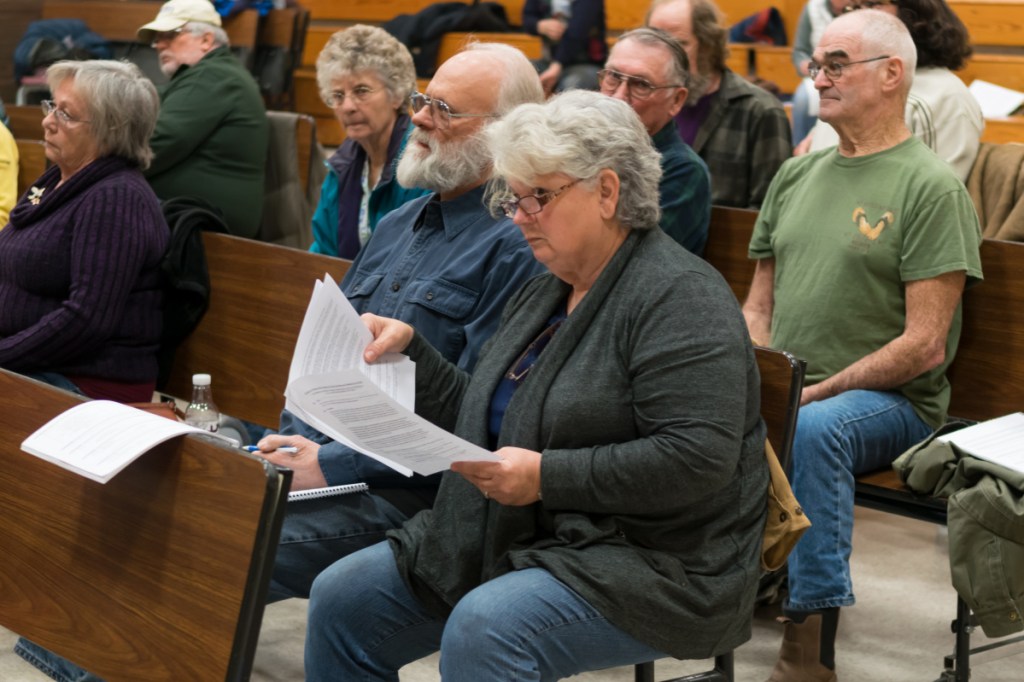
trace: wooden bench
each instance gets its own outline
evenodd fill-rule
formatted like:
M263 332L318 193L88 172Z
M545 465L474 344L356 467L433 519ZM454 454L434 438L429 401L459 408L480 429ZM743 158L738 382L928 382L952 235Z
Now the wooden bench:
M137 682L145 680L249 680L291 475L237 450L196 436L179 437L153 448L104 485L20 451L20 442L46 421L83 400L75 395L0 369L0 391L5 397L0 423L5 436L0 446L0 509L5 525L0 541L0 624L113 682Z
M266 427L277 427L284 402L283 396L295 342L316 280L328 273L339 283L350 265L350 261L221 234L203 234L212 286L210 307L199 325L177 350L165 392L186 399L191 393L192 373L205 372L212 374L215 400L222 412Z
M49 161L45 155L45 145L41 140L35 139L29 140L15 139L19 157L19 163L17 187L19 197L24 194L35 181L39 178L49 165Z
M73 18L83 19L91 30L116 43L138 43L137 30L154 19L159 11L160 4L143 0L44 0L42 4L42 19ZM223 27L233 47L254 50L257 42L259 18L257 10L245 10L224 21Z
M16 139L33 140L42 140L43 136L42 121L44 117L40 105L5 105L9 120L8 126L12 134Z

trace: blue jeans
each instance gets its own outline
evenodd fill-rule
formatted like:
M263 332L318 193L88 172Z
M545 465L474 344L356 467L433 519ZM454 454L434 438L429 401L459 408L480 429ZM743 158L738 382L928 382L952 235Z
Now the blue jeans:
M855 479L857 475L887 466L906 449L927 437L933 429L916 415L907 399L895 392L852 390L826 400L807 404L800 409L793 447L792 485L795 495L812 523L789 557L789 609L814 610L852 605L854 601L849 565L852 543Z
M283 524L267 601L273 602L292 597L308 598L313 581L322 571L349 554L382 541L387 530L398 528L407 520L407 516L387 501L372 493L351 494L289 503Z
M346 557L322 573L315 581L310 600L305 657L306 682L342 680L397 680L400 667L441 649L440 673L445 682L556 680L581 672L651 660L666 656L617 629L583 599L543 569L534 568L515 571L482 584L460 600L446 620L427 611L410 592L398 572L391 548L384 542Z

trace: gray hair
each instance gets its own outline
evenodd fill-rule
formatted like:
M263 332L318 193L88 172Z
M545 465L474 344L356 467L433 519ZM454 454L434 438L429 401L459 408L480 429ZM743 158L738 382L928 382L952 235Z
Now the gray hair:
M649 135L628 103L595 92L572 90L553 97L546 104L524 104L485 129L493 160L494 175L501 179L489 188L489 202L493 210L509 193L503 181L514 180L528 184L537 177L558 173L585 180L592 187L600 170L609 169L618 175L620 186L616 216L621 224L631 229L644 230L657 227L660 219L659 184L661 175L660 154L654 149Z
M687 88L689 84L690 70L689 59L685 51L677 40L665 31L650 27L643 27L626 32L618 38L616 45L626 41L631 40L645 46L661 47L668 51L670 57L666 76L669 83L677 84Z
M463 50L494 56L493 57L505 65L498 91L495 112L502 116L521 104L528 103L539 103L544 101L544 93L536 69L519 49L502 43L484 42L471 42Z
M416 86L416 74L412 58L406 46L381 28L367 25L356 25L336 32L332 35L317 58L317 81L322 99L326 102L330 96L335 81L344 75L369 71L375 73L385 86L396 109L407 105L408 99Z
M192 34L193 36L201 37L208 34L212 35L215 46L226 46L230 45L228 36L225 30L221 27L211 24L202 22L190 21L182 26L182 30Z
M856 30L861 40L861 47L867 57L886 55L900 58L904 66L903 95L909 94L917 62L917 51L909 31L904 23L898 18L878 10L865 9L844 14L836 18L829 27L836 23L836 28L842 28L844 24L852 24L851 30Z
M90 129L102 155L111 155L126 158L143 170L148 168L153 155L149 144L159 113L160 103L158 94L152 82L144 76L137 66L125 61L101 60L61 61L49 66L46 75L51 92L68 79L72 80L75 93L82 98L87 109Z

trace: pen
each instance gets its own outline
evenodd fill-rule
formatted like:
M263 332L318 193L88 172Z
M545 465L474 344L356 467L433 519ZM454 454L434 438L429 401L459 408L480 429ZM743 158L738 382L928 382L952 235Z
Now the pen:
M295 454L298 452L298 448L291 446L283 446L278 448L277 447L277 451ZM248 445L243 447L243 449L250 453L255 452L260 452L260 447L253 445Z

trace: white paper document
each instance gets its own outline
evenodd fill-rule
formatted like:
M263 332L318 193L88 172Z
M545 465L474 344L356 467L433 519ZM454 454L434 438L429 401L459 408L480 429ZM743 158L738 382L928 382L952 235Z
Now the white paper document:
M463 440L414 414L415 364L400 353L368 365L362 358L363 350L372 340L372 335L337 285L328 275L323 282L317 282L297 340L286 391L286 407L304 421L335 440L379 461L405 475L428 475L448 469L452 462L467 460L499 461L493 453Z
M978 102L985 118L998 118L1010 116L1015 111L1024 103L1024 93L981 80L974 80L969 87L970 92Z
M25 439L21 445L22 450L98 482L105 483L136 459L156 445L173 437L193 432L208 435L206 431L113 401L96 400L80 404L56 416Z
M987 460L1019 472L1024 472L1024 413L1018 412L976 424L939 437L940 441L951 442L962 450L978 458Z

